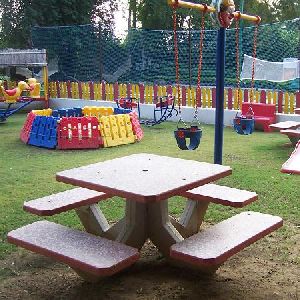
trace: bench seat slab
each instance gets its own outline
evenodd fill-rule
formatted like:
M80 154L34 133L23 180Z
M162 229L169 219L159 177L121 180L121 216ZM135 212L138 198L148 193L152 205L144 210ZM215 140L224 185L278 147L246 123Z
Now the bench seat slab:
M211 202L227 206L238 207L243 207L258 199L257 193L244 190L242 190L225 186L222 186L214 184L207 184L202 186L201 186L183 193L182 196L186 197L189 199L199 201Z
M14 230L8 233L7 239L11 243L37 253L47 256L56 260L67 264L74 269L80 270L85 273L101 277L106 276L110 276L128 267L138 260L139 256L138 250L132 247L113 241L103 238L97 237L88 233L73 229L48 221L39 221Z
M23 209L31 213L42 216L50 216L76 208L83 206L90 205L106 199L110 197L109 195L99 192L91 190L84 188L76 188L69 190L37 199L26 202L24 202Z
M271 128L275 130L279 130L277 131L288 129L295 129L299 127L300 127L300 122L292 121L285 121L276 123L270 125L270 129Z
M175 259L196 266L204 267L219 266L229 258L251 244L275 230L282 226L283 221L280 217L254 212L243 212L219 223L192 236L179 243L172 245L170 252L170 256Z

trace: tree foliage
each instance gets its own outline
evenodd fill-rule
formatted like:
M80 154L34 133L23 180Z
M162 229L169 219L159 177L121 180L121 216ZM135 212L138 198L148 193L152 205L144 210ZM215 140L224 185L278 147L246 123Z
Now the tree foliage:
M244 13L261 16L262 20L262 24L271 23L278 21L289 20L299 17L300 13L300 5L298 0L275 0L273 5L267 0L235 0L236 9L240 10L240 4L244 1ZM172 15L172 8L167 5L167 0L134 0L137 4L137 17L144 29L169 29L173 28ZM178 28L185 28L187 25L188 16L190 16L193 29L200 27L200 14L198 11L186 9L177 9L178 17ZM194 3L204 3L210 6L211 0L193 0ZM213 26L210 18L206 16L206 28L212 28ZM133 0L130 0L131 4Z
M2 9L1 28L1 42L7 47L26 47L30 46L30 30L32 26L54 26L77 25L91 23L91 22L100 24L103 31L112 31L113 19L113 12L116 7L116 0L35 0L28 1L26 0L0 0L0 5Z
M276 0L274 4L275 13L276 17L279 21L289 20L292 19L299 18L300 14L300 2L297 0Z

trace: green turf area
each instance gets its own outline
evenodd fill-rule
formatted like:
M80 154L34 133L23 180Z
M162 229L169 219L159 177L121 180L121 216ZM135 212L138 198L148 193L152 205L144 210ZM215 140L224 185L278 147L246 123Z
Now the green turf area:
M179 150L173 137L173 131L177 128L175 123L166 123L150 128L145 128L145 137L141 142L122 146L95 150L72 150L64 151L39 148L23 144L18 137L26 116L22 114L9 118L6 123L0 125L0 151L1 155L0 172L1 183L0 194L0 258L4 258L9 253L16 248L6 242L6 234L11 230L35 221L41 218L22 211L23 201L37 198L61 191L72 187L55 181L55 174L59 171L118 157L141 152L158 154L200 161L213 162L214 140L214 127L210 125L203 125L203 135L200 146L196 151L185 151ZM293 149L291 146L287 146L288 141L287 137L278 133L270 133L256 132L250 136L237 135L232 128L224 128L223 164L231 166L233 170L232 175L219 181L219 183L238 188L256 191L260 200L248 206L243 210L253 210L281 216L286 224L292 224L299 227L300 213L299 205L300 193L300 175L291 175L280 173L281 164L286 161ZM111 222L115 221L122 216L125 201L116 197L114 199L101 203L101 208ZM211 204L206 217L206 221L217 222L241 211L241 209L234 209L217 205ZM47 219L71 226L81 227L80 222L73 210ZM184 205L184 199L175 196L170 202L170 213L176 216L180 214ZM281 231L282 236L288 233L285 227Z

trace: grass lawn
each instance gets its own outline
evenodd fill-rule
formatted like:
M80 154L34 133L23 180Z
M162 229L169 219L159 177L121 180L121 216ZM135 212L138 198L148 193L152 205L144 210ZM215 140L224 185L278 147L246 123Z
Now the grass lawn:
M59 171L131 154L144 152L209 162L213 162L214 141L214 127L210 125L203 125L203 135L200 147L195 151L185 151L179 150L173 137L173 131L176 127L176 123L166 123L150 128L145 128L145 137L141 142L122 146L95 150L72 150L64 151L39 148L23 144L19 138L20 131L25 119L25 114L20 114L9 118L7 122L0 125L0 151L1 155L0 166L0 259L3 259L16 248L6 242L6 234L11 230L40 219L39 217L27 213L22 210L22 205L25 200L34 199L71 188L72 187L55 181L55 174ZM300 214L299 204L300 194L300 176L280 173L281 164L286 161L293 149L291 146L285 145L288 141L287 137L278 133L270 133L256 132L250 136L240 136L233 132L232 128L224 128L223 164L231 166L233 170L232 175L219 181L219 183L238 188L256 191L260 199L243 210L251 210L282 216L285 226L279 231L279 235L288 236L294 233L290 228L300 228ZM122 216L124 204L123 200L116 197L112 200L101 202L101 208L111 222L115 221ZM211 204L206 217L206 221L214 223L226 218L242 210ZM70 226L81 227L80 222L75 213L71 211L47 219ZM176 216L180 214L184 205L184 200L179 197L174 197L170 202L170 213Z

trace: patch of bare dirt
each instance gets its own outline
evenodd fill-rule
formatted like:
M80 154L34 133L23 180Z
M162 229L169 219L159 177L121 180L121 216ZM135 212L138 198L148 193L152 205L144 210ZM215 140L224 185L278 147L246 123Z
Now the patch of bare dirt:
M115 276L103 280L98 283L86 283L71 269L42 256L20 249L2 261L0 261L0 299L112 299L116 300L121 299L221 299L227 300L242 299L281 299L300 300L300 274L299 259L300 247L299 243L300 235L298 228L293 228L293 234L286 235L276 232L264 239L247 248L227 261L213 276L205 276L193 271L177 268L168 264L161 256L151 242L146 243L142 251L142 258L131 268Z

